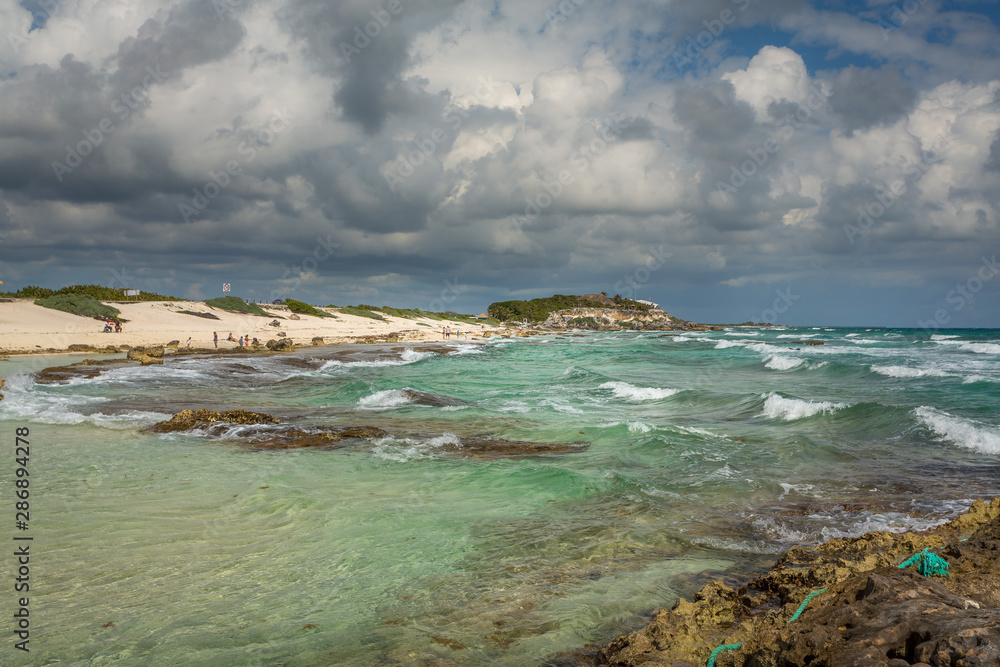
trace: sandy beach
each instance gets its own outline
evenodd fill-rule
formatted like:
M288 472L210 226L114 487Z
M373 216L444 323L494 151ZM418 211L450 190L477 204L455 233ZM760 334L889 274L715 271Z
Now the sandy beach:
M218 332L220 349L238 347L238 343L226 340L230 333L238 340L241 335L257 338L262 344L271 339L289 339L300 345L311 344L313 338L322 337L325 343L357 342L369 337L384 338L393 334L401 341L429 341L442 339L442 327L449 326L452 331L451 340L456 340L456 329L471 340L487 332L504 331L497 327L431 319L405 319L384 315L385 321L340 313L333 309L325 309L335 315L336 319L294 314L285 307L263 306L269 317L236 313L209 307L200 301L109 303L121 311L120 319L126 320L121 333L104 333L101 321L38 306L29 299L16 299L0 303L0 354L23 354L69 352L71 346L85 345L100 349L112 346L157 346L179 341L182 348L190 337L193 348L213 347L213 332ZM211 319L183 313L179 311L210 313L219 319Z

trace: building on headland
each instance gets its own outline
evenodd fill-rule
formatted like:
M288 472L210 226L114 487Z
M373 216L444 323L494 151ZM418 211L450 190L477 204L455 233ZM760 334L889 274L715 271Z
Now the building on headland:
M635 299L636 302L650 307L655 310L660 310L659 305L655 303L648 300L640 299Z

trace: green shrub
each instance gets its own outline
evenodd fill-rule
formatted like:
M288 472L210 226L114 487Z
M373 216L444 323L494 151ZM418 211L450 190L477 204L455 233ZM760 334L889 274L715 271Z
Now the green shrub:
M248 303L239 297L231 296L208 299L204 302L207 306L231 312L242 313L263 316L270 316L255 304Z
M285 299L285 303L292 312L300 314L304 314L319 317L326 317L331 318L335 316L318 309L304 302L292 299Z
M592 317L576 317L578 318L573 318L567 321L567 326L579 329L598 330L600 327L599 323Z
M104 287L97 285L72 285L55 290L34 286L26 286L7 296L18 298L30 298L37 299L57 295L84 295L89 296L99 301L182 301L178 298L149 292L142 292L136 297L125 297L125 289Z
M356 307L352 306L339 307L339 312L345 314L369 318L378 320L385 321L384 317L377 313L372 311L368 308L360 306Z
M88 295L59 294L35 300L35 304L44 307L87 317L106 319L119 317L120 311L116 308L105 305Z

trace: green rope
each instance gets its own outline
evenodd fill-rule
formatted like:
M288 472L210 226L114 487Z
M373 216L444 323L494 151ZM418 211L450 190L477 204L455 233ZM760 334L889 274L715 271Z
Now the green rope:
M899 565L898 567L902 569L915 564L919 573L923 576L951 576L948 571L949 565L947 561L933 553L927 548L916 554Z
M737 650L742 646L742 642L740 643L720 646L713 651L710 656L706 665L706 667L714 667L717 656L721 653L727 651L733 651Z
M794 614L787 622L790 623L793 621L797 620L806 608L810 601L815 597L825 592L828 588L824 587L807 595Z

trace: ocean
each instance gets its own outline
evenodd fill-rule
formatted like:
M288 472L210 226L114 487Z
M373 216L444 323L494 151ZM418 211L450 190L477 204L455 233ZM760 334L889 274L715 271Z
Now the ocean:
M288 355L167 359L163 366L123 367L63 385L35 385L31 372L85 357L14 357L0 363L0 377L7 378L0 407L6 465L0 467L3 489L15 488L15 429L29 429L30 529L19 533L8 501L6 539L31 534L31 656L3 648L22 664L113 665L540 665L549 655L639 628L654 612L717 577L737 579L763 571L788 547L879 530L905 531L933 527L962 512L975 498L1000 496L1000 331L813 328L736 328L707 332L567 332L532 337L403 345L310 347ZM377 426L388 435L366 440L344 440L327 449L256 450L245 426L223 432L145 433L141 430L184 408L265 411L294 426ZM568 452L496 458L468 445L486 437L540 443L579 443ZM9 631L15 598L10 588L3 603ZM17 567L9 554L2 563L9 582Z

